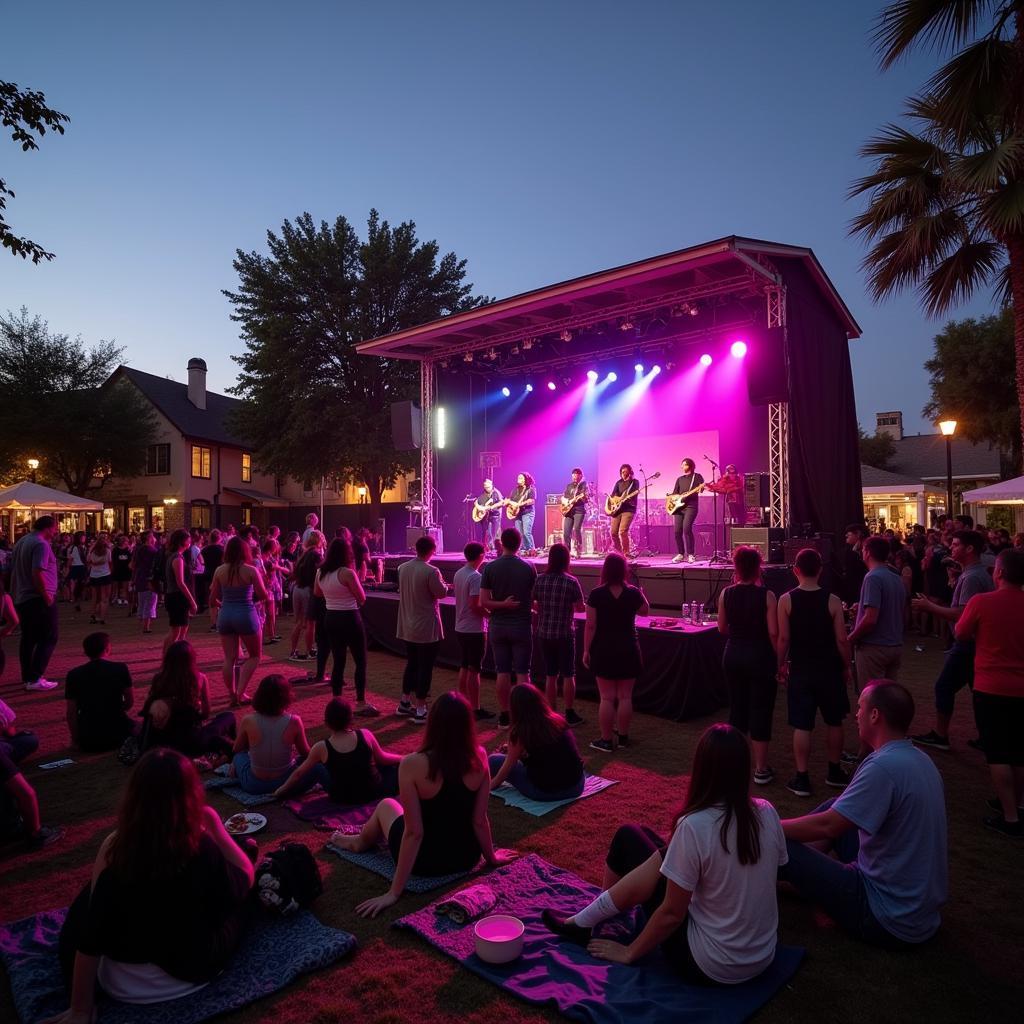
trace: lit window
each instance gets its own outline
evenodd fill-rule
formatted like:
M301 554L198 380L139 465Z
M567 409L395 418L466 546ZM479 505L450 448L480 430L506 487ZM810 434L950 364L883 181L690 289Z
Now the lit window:
M192 467L191 474L193 478L211 479L211 451L209 448L192 445Z
M243 453L241 457L241 481L247 483L251 483L252 479L252 469L251 454Z

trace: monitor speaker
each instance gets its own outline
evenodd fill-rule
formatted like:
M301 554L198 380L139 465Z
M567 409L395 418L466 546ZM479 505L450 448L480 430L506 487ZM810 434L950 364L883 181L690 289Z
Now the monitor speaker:
M744 505L748 512L769 508L771 504L770 489L770 474L758 472L749 472L743 474L744 492Z
M428 528L411 526L406 528L406 551L414 551L417 540L424 536L429 536L433 538L437 546L437 552L443 551L443 536L441 527L432 527Z
M751 339L745 360L748 394L752 405L765 405L789 400L788 374L786 360L785 327L771 327L761 331Z
M407 451L420 448L422 422L420 409L411 401L404 401L391 404L390 408L393 445L396 451Z
M785 530L781 528L761 527L733 527L730 538L732 549L740 545L755 548L760 552L763 562L773 564L781 564L784 560L784 550Z

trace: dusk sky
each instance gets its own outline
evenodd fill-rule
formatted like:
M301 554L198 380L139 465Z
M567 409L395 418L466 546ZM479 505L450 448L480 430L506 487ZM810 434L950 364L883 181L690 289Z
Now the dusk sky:
M845 230L858 205L844 199L850 182L868 169L856 150L936 68L939 58L926 52L882 75L868 37L881 4L870 1L587 2L441 3L330 3L26 4L9 6L4 15L4 78L38 90L73 119L64 138L47 136L36 154L0 142L3 173L18 196L7 207L12 227L58 254L55 262L37 266L0 254L0 310L26 306L58 331L122 343L128 364L183 381L189 356L206 358L214 391L232 385L241 344L220 289L237 284L231 263L236 248L263 249L266 231L308 210L318 221L344 214L362 231L371 206L392 222L415 219L420 235L465 258L477 292L500 297L733 233L813 248L864 330L852 345L860 423L873 430L875 410L903 409L909 431L931 431L919 413L929 394L922 364L942 323L925 319L913 294L874 306L858 269L863 249ZM953 316L984 315L994 303L984 294Z

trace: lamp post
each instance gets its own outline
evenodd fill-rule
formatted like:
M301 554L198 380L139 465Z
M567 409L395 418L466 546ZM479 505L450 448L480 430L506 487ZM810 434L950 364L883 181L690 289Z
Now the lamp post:
M958 421L950 419L939 422L938 427L945 438L946 450L947 516L952 517L953 511L952 453L951 443Z
M36 472L40 464L39 460L35 458L28 458L27 463L30 470L32 483L36 483Z

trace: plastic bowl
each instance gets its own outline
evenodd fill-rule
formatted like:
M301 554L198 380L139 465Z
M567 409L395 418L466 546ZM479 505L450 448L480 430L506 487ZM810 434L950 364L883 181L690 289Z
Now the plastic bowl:
M499 914L482 918L474 927L476 953L481 960L493 964L505 964L517 959L522 953L525 929L523 922L514 916Z

